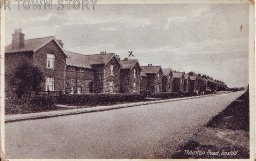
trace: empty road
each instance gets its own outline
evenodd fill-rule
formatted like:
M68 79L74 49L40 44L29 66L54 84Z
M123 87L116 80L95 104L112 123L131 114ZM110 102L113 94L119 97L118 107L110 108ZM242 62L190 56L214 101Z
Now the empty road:
M121 109L108 111L65 116L44 119L23 121L18 122L6 123L5 131L6 135L5 139L7 158L12 159L53 159L57 158L61 159L76 158L82 159L113 158L165 158L170 155L176 150L178 146L187 141L198 129L209 121L212 117L216 115L244 92L238 92L184 100L132 107Z

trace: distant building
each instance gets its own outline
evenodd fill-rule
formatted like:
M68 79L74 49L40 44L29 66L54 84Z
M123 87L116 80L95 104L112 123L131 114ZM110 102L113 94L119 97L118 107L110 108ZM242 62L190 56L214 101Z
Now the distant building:
M173 71L173 78L172 85L172 89L174 93L183 93L184 91L184 75L185 73L183 72Z
M157 93L161 93L162 91L162 79L163 73L161 67L162 66L154 66L151 64L147 65L149 66L141 66L142 71L141 76L142 80L141 81L141 92Z
M25 34L22 33L21 29L16 29L12 35L12 43L5 47L5 64L6 86L6 92L7 96L14 93L15 89L10 86L9 82L10 76L18 66L24 63L29 63L33 65L38 67L42 72L45 78L45 80L41 85L43 91L60 91L65 92L65 76L66 62L67 54L63 49L63 45L61 41L52 36L39 38L25 39Z
M162 88L163 92L167 92L171 93L172 91L172 81L173 77L172 70L171 68L162 68L163 73L162 84Z
M141 77L141 68L137 59L131 59L125 58L125 59L120 61L121 66L120 77L120 92L123 93L140 93Z

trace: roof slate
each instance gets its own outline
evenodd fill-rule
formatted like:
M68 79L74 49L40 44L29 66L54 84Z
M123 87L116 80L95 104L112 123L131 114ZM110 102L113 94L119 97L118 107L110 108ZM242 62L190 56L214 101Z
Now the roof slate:
M173 78L182 78L182 75L185 73L183 72L173 72Z
M159 70L161 70L161 66L141 66L142 72L142 74L150 74L148 73L154 74L158 73Z
M47 37L37 38L29 39L25 40L24 43L24 47L19 49L12 49L12 44L7 45L5 48L5 53L12 53L19 52L32 51L40 49L43 45L45 45L52 40L55 39L54 36L49 36Z
M115 54L114 53L96 54L86 55L78 53L67 51L65 52L68 54L67 65L80 67L87 68L91 68L91 65L98 64L102 64L104 65L108 63L112 57L114 57Z
M165 76L169 75L172 70L171 68L162 68L163 74Z
M130 69L139 61L136 59L130 59L126 60L121 60L120 63L122 67L122 69Z

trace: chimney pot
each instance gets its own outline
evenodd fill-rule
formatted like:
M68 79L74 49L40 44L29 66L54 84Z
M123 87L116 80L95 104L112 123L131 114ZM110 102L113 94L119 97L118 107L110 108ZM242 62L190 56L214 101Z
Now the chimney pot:
M62 48L63 48L64 44L61 39L58 39L57 41Z
M148 66L152 66L152 64L148 64Z

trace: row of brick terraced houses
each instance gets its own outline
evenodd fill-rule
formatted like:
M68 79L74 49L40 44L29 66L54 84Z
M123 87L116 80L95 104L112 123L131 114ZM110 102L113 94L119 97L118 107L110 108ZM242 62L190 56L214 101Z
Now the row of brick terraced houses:
M46 91L60 91L71 94L96 93L153 93L170 92L191 93L212 90L222 90L226 88L225 83L213 79L209 77L191 72L186 74L183 72L173 71L169 68L161 68L161 66L155 66L151 64L147 66L140 66L138 59L128 59L120 60L119 56L114 53L110 53L102 52L98 54L93 54L87 55L64 50L62 41L52 36L25 40L25 36L20 29L16 29L12 35L12 43L5 48L6 90L6 94L12 93L14 89L9 84L8 78L21 63L28 62L38 67L42 72L46 80L42 84L42 88Z

